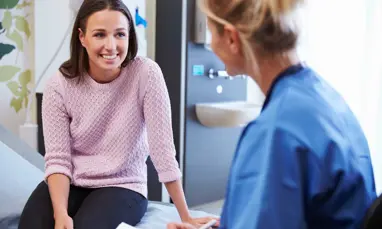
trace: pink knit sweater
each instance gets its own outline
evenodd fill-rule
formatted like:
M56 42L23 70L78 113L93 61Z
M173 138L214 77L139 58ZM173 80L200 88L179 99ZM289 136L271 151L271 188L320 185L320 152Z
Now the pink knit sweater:
M65 79L60 72L50 78L46 86L43 96L42 113L44 137L46 152L46 178L50 175L56 173L65 174L70 178L73 185L93 188L111 186L127 188L138 192L147 197L147 175L146 160L149 154L159 175L160 182L167 182L179 179L181 175L175 156L175 150L173 140L170 103L168 93L162 73L158 65L148 58L138 57L122 70L120 76L112 82L105 84L99 84L87 75L82 83L77 84L77 79ZM144 86L140 86L140 80L146 79ZM140 92L143 96L141 105Z

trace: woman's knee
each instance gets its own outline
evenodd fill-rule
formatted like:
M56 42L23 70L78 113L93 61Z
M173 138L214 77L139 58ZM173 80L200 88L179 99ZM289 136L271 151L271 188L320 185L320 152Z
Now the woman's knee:
M36 187L27 201L22 212L20 219L19 225L19 229L28 229L32 228L47 229L52 229L54 226L53 210L51 201L49 193L49 189L46 183L43 181Z

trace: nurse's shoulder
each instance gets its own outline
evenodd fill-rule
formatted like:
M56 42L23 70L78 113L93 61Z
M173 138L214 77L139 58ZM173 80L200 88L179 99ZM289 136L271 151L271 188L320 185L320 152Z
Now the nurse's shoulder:
M274 110L277 115L277 126L286 130L305 144L320 157L324 157L330 147L339 147L339 151L343 157L348 157L356 156L369 157L370 154L367 141L363 131L357 119L348 105L341 95L334 90L327 82L311 71L305 76L286 79L284 83L284 88L279 89L277 105Z

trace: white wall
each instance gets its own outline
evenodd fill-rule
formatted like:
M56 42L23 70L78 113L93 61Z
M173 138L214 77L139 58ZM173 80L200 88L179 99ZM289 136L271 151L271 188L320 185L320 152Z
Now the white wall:
M69 7L69 0L50 1L46 0L35 0L35 52L35 67L36 81L42 77L41 83L37 87L36 92L42 92L44 88L47 79L54 74L62 63L63 62L68 59L69 55L70 41L70 37L72 26L73 15ZM62 41L64 41L62 47L60 48ZM52 19L54 19L54 23L52 23Z
M264 94L261 90L257 84L252 78L248 78L247 89L247 101L252 102L257 104L261 104L263 103L265 99L265 95Z
M156 22L156 0L146 0L146 15L148 23L147 32L146 30L147 46L147 56L150 58L155 60L155 42Z
M34 66L33 51L34 34L33 29L34 25L33 20L33 5L25 5L24 7L18 8L15 7L8 10L0 9L0 20L3 24L3 28L7 27L6 23L8 15L11 15L12 22L9 29L0 30L0 52L5 53L4 44L14 46L14 49L3 56L0 60L0 87L0 124L13 132L13 133L18 134L19 125L23 123L25 119L26 95L27 90L21 90L24 80L28 81L27 87L23 89L30 89L33 85L33 71ZM5 69L6 68L17 68L17 72L15 74L9 75ZM30 74L23 74L20 82L20 75L27 70ZM6 36L9 31L10 36ZM15 92L13 93L10 88ZM21 3L25 1L20 1Z

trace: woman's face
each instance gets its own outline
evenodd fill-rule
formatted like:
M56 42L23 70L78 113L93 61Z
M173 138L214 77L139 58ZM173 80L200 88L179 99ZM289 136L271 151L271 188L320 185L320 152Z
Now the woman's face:
M234 76L244 74L244 60L243 56L241 52L241 44L237 30L232 26L228 25L223 27L223 31L218 31L217 24L210 19L208 19L208 27L211 33L211 47L213 51L221 60L225 64L226 70L229 75Z
M129 29L129 25L127 17L119 11L114 11L106 9L93 14L87 19L86 31L80 31L80 40L82 44L86 49L89 57L89 62L90 72L96 72L100 71L107 74L102 74L105 79L97 79L103 81L109 81L108 77L112 77L114 72L119 72L119 68L127 55L129 43L128 35Z

